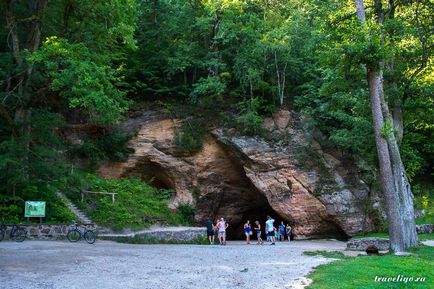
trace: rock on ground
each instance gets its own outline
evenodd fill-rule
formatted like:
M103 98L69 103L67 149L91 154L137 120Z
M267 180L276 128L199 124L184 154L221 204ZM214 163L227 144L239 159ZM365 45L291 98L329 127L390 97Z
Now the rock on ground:
M385 251L389 250L390 244L390 243L389 239L384 238L380 238L368 237L369 238L352 239L347 242L347 250L364 251L366 250L368 246L374 246L380 250L381 251Z

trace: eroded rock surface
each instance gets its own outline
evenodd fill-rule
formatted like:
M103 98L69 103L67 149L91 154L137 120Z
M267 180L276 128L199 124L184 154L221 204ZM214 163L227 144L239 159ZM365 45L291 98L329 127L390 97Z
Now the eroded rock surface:
M201 224L208 217L214 218L223 216L230 220L230 233L234 236L242 236L242 225L248 218L252 222L257 219L263 222L267 214L273 215L277 221L290 222L295 238L303 238L352 235L373 229L374 225L372 216L381 215L381 205L378 198L359 177L354 165L347 160L341 160L329 153L324 152L318 142L301 127L300 119L295 113L288 111L279 111L273 115L273 126L270 119L265 126L270 132L270 140L238 135L234 130L213 129L207 136L201 151L191 156L182 155L177 152L173 142L174 133L183 121L166 118L156 114L144 114L138 119L131 119L125 126L137 131L136 137L130 141L130 145L135 151L125 163L107 163L100 167L99 174L105 178L139 177L160 187L173 188L176 192L170 205L174 210L181 203L191 203L197 208L196 221Z

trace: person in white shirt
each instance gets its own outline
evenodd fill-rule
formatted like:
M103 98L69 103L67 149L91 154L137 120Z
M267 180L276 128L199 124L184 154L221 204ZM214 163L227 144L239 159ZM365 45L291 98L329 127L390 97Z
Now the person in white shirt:
M218 222L216 226L218 229L218 236L220 243L220 245L226 245L226 229L227 229L229 225L228 224L224 219L225 218L221 218Z
M274 219L273 219L269 216L267 216L267 221L265 222L266 226L266 232L270 239L272 243L271 244L271 245L275 245L275 241L274 224Z

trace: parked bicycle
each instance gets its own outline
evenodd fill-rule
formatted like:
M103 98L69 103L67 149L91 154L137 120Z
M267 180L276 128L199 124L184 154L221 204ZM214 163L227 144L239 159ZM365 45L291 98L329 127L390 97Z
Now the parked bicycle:
M25 229L19 226L19 225L14 224L13 223L12 228L9 234L10 240L12 240L18 242L22 242L25 240L27 233ZM1 225L0 226L0 240L1 242L4 238L6 234L7 226L3 224Z
M88 230L85 226L82 230L75 221L71 224L71 228L68 231L67 235L67 239L71 242L76 242L80 240L83 237L87 243L92 244L95 242L95 234L92 230Z

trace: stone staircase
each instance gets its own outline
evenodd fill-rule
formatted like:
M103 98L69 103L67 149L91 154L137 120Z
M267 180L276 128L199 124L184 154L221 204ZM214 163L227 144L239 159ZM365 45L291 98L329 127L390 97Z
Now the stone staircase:
M77 208L77 206L73 204L69 198L65 196L66 195L62 192L56 192L56 194L63 202L72 213L76 216L78 220L75 221L80 222L84 224L93 224L92 220L89 219L81 210Z

